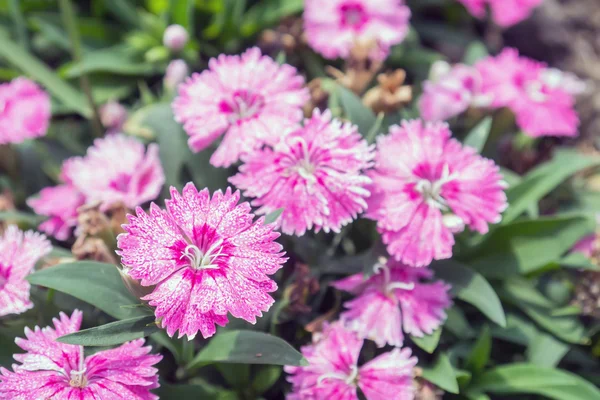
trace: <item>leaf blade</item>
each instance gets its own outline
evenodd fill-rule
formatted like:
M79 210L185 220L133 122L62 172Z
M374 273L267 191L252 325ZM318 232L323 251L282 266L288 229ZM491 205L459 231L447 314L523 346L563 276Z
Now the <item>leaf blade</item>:
M84 346L111 346L120 344L137 339L146 337L160 330L155 322L155 316L143 316L114 322L104 325L92 328L86 329L70 334L59 337L58 342Z

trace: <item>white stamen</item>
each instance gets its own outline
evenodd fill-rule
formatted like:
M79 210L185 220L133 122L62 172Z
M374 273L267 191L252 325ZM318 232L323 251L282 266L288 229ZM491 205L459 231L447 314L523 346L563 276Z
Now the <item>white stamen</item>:
M84 363L85 358L84 357L84 350L83 346L79 346L79 370L72 370L70 373L70 379L69 383L71 387L84 388L87 384L87 379L85 375L87 370Z
M336 372L327 373L320 376L317 381L317 385L319 385L326 379L336 379L341 380L350 385L354 383L358 375L358 367L352 364L350 374L348 375Z
M444 185L455 178L455 174L450 174L448 165L444 164L441 176L439 179L433 182L427 179L423 179L416 181L415 190L422 194L426 202L429 206L437 208L441 210L448 210L448 205L445 199L441 195L441 190Z
M195 245L191 244L186 247L180 258L187 258L190 262L190 266L195 269L219 269L219 266L214 263L217 258L222 255L223 245L222 247L223 240L219 239L210 246L208 250L204 253ZM219 250L214 254L213 254L217 248Z
M378 263L374 265L373 269L376 274L383 271L384 277L384 292L387 294L391 294L393 290L397 289L406 290L413 290L415 286L413 282L391 282L391 275L389 267L387 265L387 260L382 257L378 262Z

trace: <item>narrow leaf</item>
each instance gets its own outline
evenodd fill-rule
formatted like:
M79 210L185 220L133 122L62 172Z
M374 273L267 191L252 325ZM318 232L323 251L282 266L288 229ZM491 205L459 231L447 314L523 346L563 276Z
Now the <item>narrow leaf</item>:
M482 151L488 138L492 125L492 117L486 117L480 122L471 130L467 136L464 141L464 145L471 147L475 149L479 152Z
M446 354L442 353L431 368L423 368L423 378L444 390L451 393L458 394L459 389L454 370Z
M492 342L489 327L486 325L481 331L479 337L466 361L466 367L475 374L480 373L484 369L490 358Z
M111 346L121 344L133 340L146 337L160 330L155 322L155 316L143 316L114 322L104 325L79 331L74 333L59 337L57 341L70 344L86 346Z
M428 353L433 353L437 347L441 336L442 328L438 328L430 335L425 335L421 337L417 337L412 335L410 336L412 341L419 347Z
M365 106L357 95L348 89L340 85L336 85L336 89L341 105L348 120L350 120L353 124L357 125L359 133L365 137L366 137L376 123L376 117L372 110Z

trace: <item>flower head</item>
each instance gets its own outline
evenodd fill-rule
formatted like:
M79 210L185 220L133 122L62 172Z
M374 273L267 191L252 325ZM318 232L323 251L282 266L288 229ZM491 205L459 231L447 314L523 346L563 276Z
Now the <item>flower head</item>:
M51 107L50 98L46 92L41 89L37 84L27 79L21 77L15 79L9 83L0 84L0 144L15 143L20 143L27 139L39 137L45 135L51 118Z
M361 338L373 340L380 348L386 345L399 346L403 344L404 332L417 337L432 334L446 318L446 310L451 304L449 293L450 286L440 282L422 282L434 275L430 269L408 267L398 262L384 260L374 266L374 275L367 279L360 273L333 283L333 287L356 294L356 298L345 303L346 311L342 313L341 320Z
M373 180L372 191L367 216L377 221L378 228L390 254L398 260L410 266L426 266L434 259L442 259L451 257L454 242L453 233L462 231L465 225L481 233L487 233L489 223L498 223L501 219L501 213L507 206L506 196L503 191L505 185L495 163L478 155L474 149L462 146L459 142L452 138L447 123L424 123L419 120L403 121L401 126L393 125L388 136L380 137L377 144L378 150L375 169L369 173Z
M121 129L127 118L128 111L123 105L118 102L113 100L106 103L100 107L99 111L101 122L104 127L108 129L112 132L116 133Z
M293 393L287 399L301 400L324 399L358 400L357 387L361 389L367 400L382 400L386 399L409 400L414 399L413 369L417 362L416 358L411 356L411 349L395 349L379 356L359 367L358 360L363 341L352 331L346 328L342 323L338 321L326 327L315 343L305 346L301 350L310 365L303 367L296 367L288 366L284 367L285 371L292 375L287 378L292 383Z
M543 0L457 0L463 4L472 15L478 18L483 18L486 14L486 4L491 8L493 21L498 25L502 27L509 27L518 23L528 18L536 7L540 5Z
M333 119L329 111L322 113L315 109L312 118L305 120L304 126L288 134L274 149L266 148L242 157L244 163L240 168L240 173L230 179L231 183L244 190L244 196L257 198L251 204L259 207L257 214L267 214L279 208L285 208L280 223L284 233L302 235L309 229L338 232L341 227L356 218L357 214L366 209L369 193L365 188L371 181L362 172L371 166L374 155L373 148L358 134L356 126Z
M163 38L163 42L164 46L173 51L178 51L184 48L187 43L189 39L189 35L186 29L180 25L174 24L167 27L164 33Z
M169 64L168 64L163 81L165 87L170 90L175 90L179 84L183 82L189 73L189 68L185 61L181 59L172 60Z
M268 293L277 290L277 285L268 275L274 274L286 260L281 251L282 247L274 240L280 235L273 231L273 224L265 225L263 217L254 222L248 202L237 204L240 197L239 192L232 193L229 187L224 194L218 190L211 198L207 188L199 192L192 183L187 183L181 194L171 187L171 199L166 201L165 212L152 203L149 215L137 208L137 216L128 216L129 224L123 226L125 233L118 236L118 245L126 274L137 280L144 286L155 286L154 291L142 299L155 308L155 314L170 336L179 330L179 337L186 335L191 339L200 331L205 338L215 334L215 324L224 326L228 323L227 313L255 324L257 317L270 308L274 301Z
M519 56L518 50L506 48L497 57L489 57L477 63L476 67L482 76L483 82L482 92L492 97L492 107L508 107L515 113L518 126L528 134L535 137L542 136L576 136L579 123L579 118L574 108L575 100L574 95L580 93L582 84L571 76L554 69L549 69L543 64L527 58Z
M158 400L149 390L159 387L157 369L153 366L161 360L162 356L149 354L151 347L143 347L144 340L140 339L126 343L114 349L100 351L86 358L82 346L66 344L56 341L58 337L79 331L82 319L82 311L75 310L70 318L62 312L59 319L53 319L54 328L50 327L40 328L36 326L34 330L25 329L26 338L17 338L15 343L27 353L14 355L15 360L21 364L12 364L13 372L0 367L0 397L13 400L44 399L66 400L75 399L86 400L105 399Z
M304 17L307 40L310 46L327 58L348 58L353 47L357 45L370 46L375 44L376 50L371 55L372 59L382 60L387 56L390 47L403 41L409 30L410 9L404 4L403 0L306 0L305 5Z
M37 214L49 217L46 221L42 222L39 226L39 230L59 240L67 240L71 235L72 228L77 225L77 209L84 204L85 198L74 186L67 184L64 184L52 187L47 187L41 190L38 197L28 199L27 203Z
M444 121L460 114L465 111L471 106L477 106L481 107L488 106L491 102L490 96L483 96L480 92L482 81L480 74L475 68L465 65L459 64L453 67L443 61L439 61L433 64L430 74L430 80L424 82L423 93L420 99L419 103L422 119L429 121Z
M164 175L159 156L159 147L155 144L150 144L146 152L143 144L135 139L120 134L108 136L102 139L96 139L93 146L89 148L85 157L80 157L69 160L69 173L72 183L84 195L89 203L100 202L105 208L120 202L128 207L133 208L145 202L155 199L158 195L164 183Z
M25 278L33 269L37 261L48 254L51 250L51 245L44 235L30 231L23 232L11 224L0 238L0 317L10 314L20 314L33 307L29 297L30 293L30 285Z
M303 115L302 107L309 97L308 91L304 86L304 78L289 64L280 65L268 56L262 55L258 48L253 48L238 56L221 55L209 61L209 68L199 74L194 74L178 87L178 96L172 104L176 120L184 124L184 128L190 137L188 143L191 149L196 152L203 150L224 134L223 141L211 158L211 165L226 167L237 161L242 154L251 152L265 144L274 145L286 130L296 125Z

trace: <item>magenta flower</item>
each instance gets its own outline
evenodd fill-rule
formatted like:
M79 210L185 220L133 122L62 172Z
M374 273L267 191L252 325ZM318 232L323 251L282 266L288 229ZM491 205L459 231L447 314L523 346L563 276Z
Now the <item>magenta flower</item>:
M15 360L21 364L12 364L13 372L0 367L0 397L4 399L18 400L41 399L68 400L124 399L137 400L153 400L159 398L149 390L159 387L157 369L153 366L161 360L163 356L150 354L151 347L143 347L144 340L140 339L126 343L114 349L100 351L86 358L82 346L66 344L55 341L58 337L79 331L82 319L82 311L75 310L70 318L61 311L59 319L53 318L54 330L51 326L40 329L37 325L34 330L25 329L26 338L17 338L15 343L27 353L14 355Z
M360 273L332 283L337 289L347 291L357 296L344 304L347 310L341 314L341 320L361 338L373 340L380 348L387 344L398 347L402 346L404 338L403 331L413 336L420 337L431 334L446 320L446 309L452 304L449 294L450 286L441 282L422 282L432 278L433 272L427 268L408 267L398 262L383 260L374 267L375 274L367 279Z
M411 356L410 348L396 349L378 356L360 367L356 364L364 341L338 321L324 328L323 333L318 335L317 341L313 344L302 347L302 353L310 365L302 367L285 366L284 370L290 374L288 381L292 383L293 393L286 398L293 400L335 399L344 400L358 400L357 387L361 390L367 400L410 400L414 399L413 369L417 362L416 358Z
M485 17L486 13L486 5L490 6L493 21L498 25L505 28L516 24L528 18L532 13L535 8L541 4L543 0L457 0L463 4L472 15L481 19Z
M501 219L501 213L507 206L506 196L503 191L505 185L495 163L478 155L473 148L465 147L451 137L451 133L446 123L424 123L419 120L403 121L401 126L393 125L388 136L380 137L377 144L378 150L375 169L369 174L373 178L372 196L369 200L368 217L377 220L378 229L391 256L407 265L420 267L428 265L434 259L443 259L451 257L454 242L453 233L462 231L465 225L482 234L488 232L488 223L498 223Z
M37 214L49 217L48 219L40 224L38 228L41 231L60 240L67 240L71 236L72 230L77 224L78 208L85 203L85 198L74 186L67 184L63 184L52 187L47 187L41 190L38 197L28 199L27 203L34 211Z
M331 59L339 57L348 58L352 49L355 45L371 46L376 44L376 49L371 55L373 59L383 60L387 55L391 46L401 43L406 36L409 30L410 9L404 4L403 0L305 0L304 22L307 40L310 46L325 57Z
M37 84L25 78L19 77L8 83L0 84L0 144L15 143L20 143L27 139L39 137L45 135L51 118L51 107L50 98L47 93L40 88Z
M33 307L33 303L30 300L30 285L25 278L32 271L39 259L47 255L51 250L51 245L44 235L30 231L23 232L11 224L0 238L0 317L11 314L20 314Z
M242 157L244 163L240 168L240 172L228 180L244 191L244 196L257 198L251 204L259 207L257 214L266 214L281 208L285 208L280 223L283 233L302 236L309 229L339 232L340 228L355 219L357 214L365 210L367 205L366 200L370 193L365 187L372 181L362 173L371 166L374 155L373 146L369 146L357 131L356 126L333 119L330 112L326 111L322 114L316 109L311 119L306 119L304 125L289 133L274 149L266 148Z
M210 60L208 69L199 74L194 74L178 87L178 96L172 104L176 120L184 124L184 128L190 137L188 143L191 149L196 152L203 150L224 134L223 141L211 158L211 164L218 167L226 167L237 161L241 155L255 150L265 144L274 145L288 128L294 127L303 115L302 107L309 98L308 89L304 87L304 78L289 64L280 65L268 56L262 55L258 48L251 48L240 56L221 55Z
M188 183L180 194L175 188L171 188L171 200L166 201L166 212L152 204L149 215L137 208L137 216L128 215L129 224L123 226L125 233L118 236L118 245L125 271L131 278L139 280L142 286L155 286L151 294L144 297L155 310L155 315L171 337L179 329L179 338L186 334L190 340L200 331L205 339L215 334L215 324L225 326L228 322L227 313L252 323L256 323L256 317L268 310L274 301L268 293L277 290L277 284L267 276L274 274L286 260L283 256L281 245L274 241L280 235L273 231L273 224L265 225L263 217L254 222L248 202L237 204L240 197L239 192L232 193L229 187L226 192L216 191L211 200L208 188L199 192L192 183Z
M480 72L483 79L482 91L492 97L492 107L508 107L515 113L518 126L531 136L576 136L578 132L579 118L574 108L575 100L574 95L578 94L584 89L584 85L574 77L554 69L549 69L543 64L524 57L520 57L516 49L506 48L497 57L489 57L477 63L476 67Z
M86 198L89 203L100 202L105 207L119 203L123 204L129 208L133 208L145 202L155 199L159 194L165 180L162 166L160 162L158 144L149 144L147 153L143 144L135 139L124 135L118 134L95 140L93 146L89 148L85 157L79 157L69 160L69 174L73 184Z
M424 82L423 93L419 102L419 108L423 119L429 121L445 121L464 112L470 107L488 107L491 102L491 95L485 96L481 94L482 78L476 69L467 65L459 64L452 67L444 61L438 61L431 66L430 80Z

